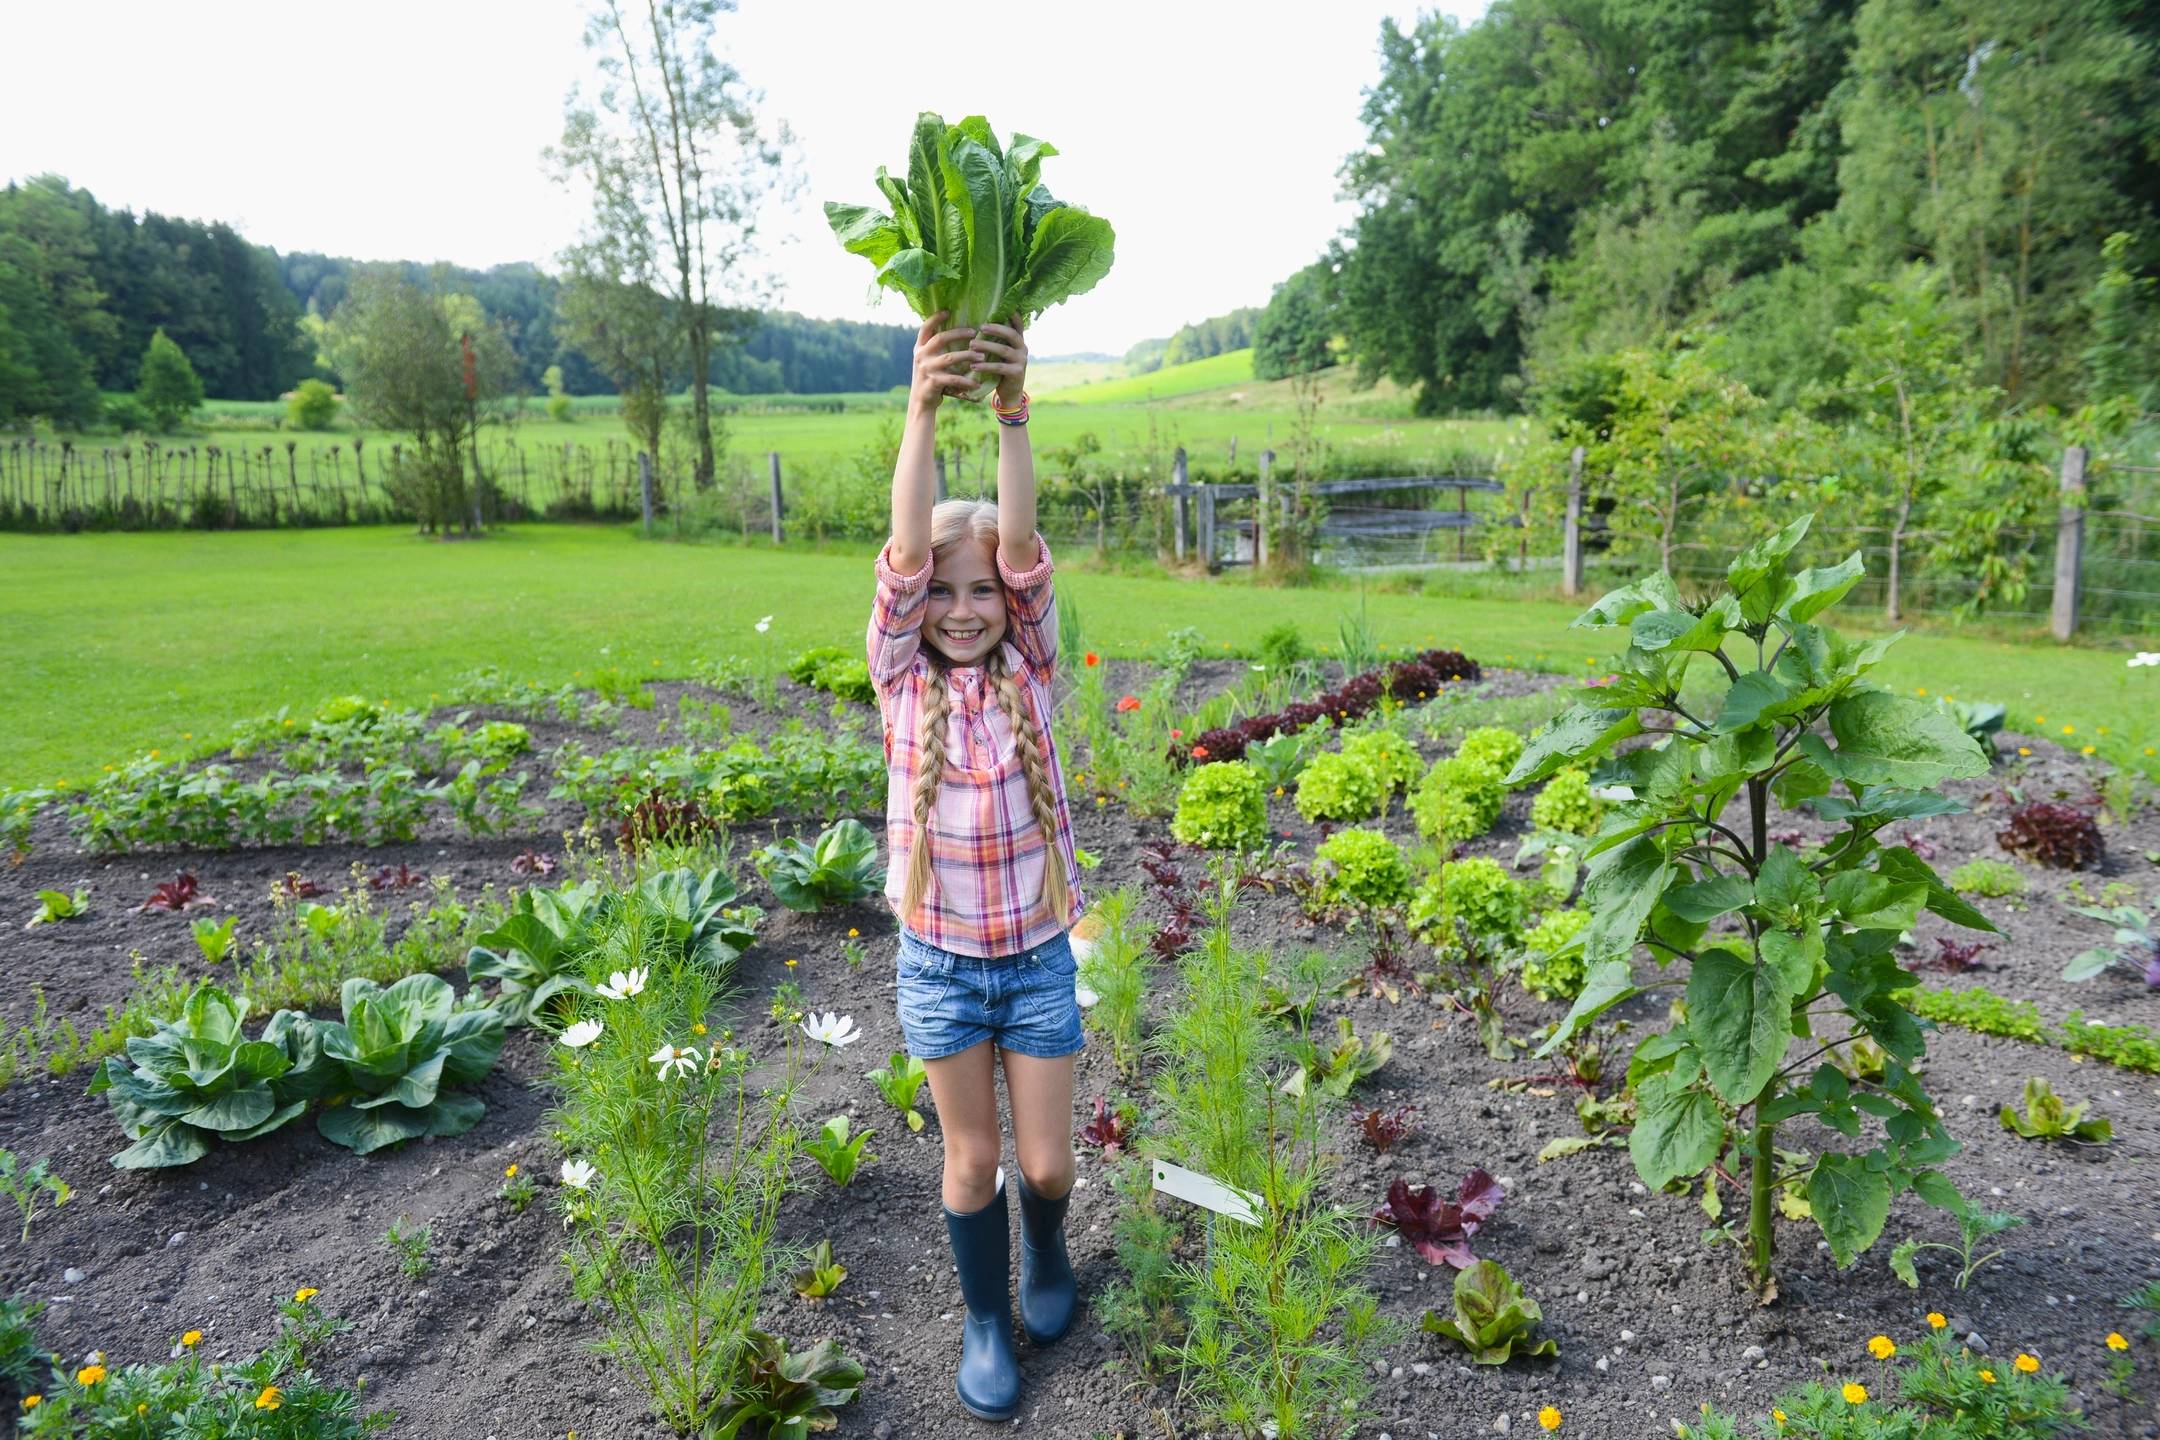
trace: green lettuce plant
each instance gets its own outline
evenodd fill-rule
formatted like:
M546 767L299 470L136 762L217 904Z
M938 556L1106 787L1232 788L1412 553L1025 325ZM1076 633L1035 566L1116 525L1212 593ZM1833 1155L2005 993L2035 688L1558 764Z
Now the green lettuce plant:
M872 1079L883 1097L904 1115L909 1131L920 1132L924 1126L924 1118L915 1105L915 1098L927 1078L927 1069L920 1059L897 1051L891 1053L887 1067L865 1073L867 1078Z
M1591 795L1588 772L1581 767L1563 767L1553 775L1533 801L1531 816L1533 825L1543 829L1584 836L1594 833L1602 819L1604 804Z
M1378 727L1347 735L1342 742L1342 753L1370 764L1389 794L1406 790L1417 783L1421 777L1424 767L1415 747L1409 740L1392 730Z
M847 1270L835 1260L830 1238L822 1239L812 1248L805 1267L792 1277L795 1293L813 1301L821 1300L832 1294L845 1278Z
M824 1338L802 1352L791 1351L785 1338L753 1328L747 1331L726 1401L725 1418L710 1432L715 1440L734 1440L740 1436L762 1435L784 1440L799 1440L837 1427L836 1407L852 1402L866 1374L861 1364L841 1351L836 1341Z
M1411 798L1410 809L1421 836L1447 847L1474 839L1490 828L1500 813L1507 791L1502 768L1476 754L1459 751L1456 755L1434 762Z
M1506 778L1510 785L1545 779L1566 764L1593 765L1633 797L1615 803L1586 849L1585 989L1539 1055L1549 1054L1610 1007L1661 987L1685 992L1678 1023L1639 1045L1629 1068L1640 1115L1629 1144L1639 1175L1654 1189L1717 1167L1749 1170L1746 1260L1760 1289L1772 1294L1774 1196L1781 1184L1777 1127L1809 1114L1847 1139L1880 1121L1883 1138L1866 1150L1821 1152L1803 1165L1806 1201L1841 1267L1878 1239L1894 1196L1908 1189L1945 1208L1956 1192L1934 1166L1957 1149L1915 1073L1925 1034L1903 1000L1916 978L1898 966L1893 947L1924 908L1968 929L1995 929L1909 849L1877 842L1883 827L1964 809L1940 791L1945 781L1987 774L1986 755L1946 711L1866 681L1898 636L1846 641L1816 619L1863 577L1860 554L1825 568L1799 568L1791 560L1813 517L1803 517L1737 555L1717 592L1691 604L1662 570L1605 595L1574 623L1587 628L1625 627L1630 642L1611 683L1536 735ZM1773 801L1845 827L1808 859L1769 837ZM1849 1037L1868 1037L1887 1054L1882 1081L1857 1084L1821 1057ZM1639 985L1630 958L1639 942L1676 975ZM1713 667L1713 693L1681 698L1691 672ZM1616 755L1619 743L1648 736L1652 742Z
M451 984L432 974L415 974L384 987L360 976L347 980L341 990L342 1020L317 1022L323 1061L328 1074L329 1104L317 1116L317 1129L326 1139L361 1154L424 1135L449 1136L465 1133L485 1114L484 1104L475 1096L450 1093L450 1087L477 1083L492 1067L506 1037L502 1014L490 1008L458 1010Z
M90 892L85 888L72 893L52 890L40 890L36 892L40 904L37 910L23 928L27 930L43 925L79 918L87 911Z
M1524 885L1513 878L1499 862L1488 857L1473 857L1446 863L1420 886L1410 905L1408 918L1413 935L1440 949L1449 950L1458 944L1457 919L1465 923L1474 937L1495 946L1512 947L1519 942L1530 897Z
M866 1152L865 1147L873 1132L865 1128L850 1136L848 1118L842 1114L827 1119L818 1132L803 1143L803 1148L824 1170L836 1186L844 1188L851 1182L862 1165L875 1162L878 1156Z
M1481 1365L1500 1365L1513 1358L1557 1355L1557 1342L1549 1337L1532 1340L1532 1334L1542 1320L1542 1309L1498 1263L1481 1259L1456 1273L1453 1288L1453 1315L1447 1318L1428 1310L1421 1322L1421 1330L1455 1341L1471 1352L1472 1361Z
M1338 751L1317 755L1300 775L1294 801L1297 810L1308 822L1331 821L1353 821L1374 818L1382 814L1389 794L1388 784L1370 758Z
M1291 1076L1292 1093L1300 1092L1308 1080L1325 1093L1339 1099L1347 1096L1351 1088L1360 1080L1378 1072L1392 1057L1392 1037L1383 1031L1365 1037L1356 1034L1350 1016L1338 1016L1336 1042L1324 1048L1306 1037L1290 1041L1288 1046L1302 1068Z
M1591 920L1589 912L1578 908L1550 911L1523 936L1524 957L1519 976L1526 991L1542 1000L1572 1000L1580 993L1585 976L1580 940Z
M207 1153L214 1137L235 1144L272 1132L299 1116L324 1083L318 1038L312 1022L300 1011L282 1010L272 1016L259 1040L247 1040L243 1031L250 1003L205 981L189 994L178 1016L158 1021L153 1032L126 1040L127 1061L109 1056L89 1092L106 1094L116 1120L134 1143L111 1159L119 1168L158 1168L187 1164Z
M2025 1113L2020 1115L2014 1106L2004 1105L1999 1114L2001 1126L2027 1139L2063 1139L2103 1145L2112 1140L2112 1123L2102 1118L2084 1119L2089 1103L2070 1105L2056 1095L2045 1077L2032 1076L2025 1083L2023 1095Z
M826 202L825 215L844 248L877 266L876 284L900 292L921 318L947 311L951 327L972 327L1016 317L1021 326L1054 305L1091 290L1111 268L1115 235L1109 221L1055 198L1039 181L1042 161L1058 153L1049 143L1016 133L1003 148L985 118L972 115L949 127L935 113L923 112L914 125L905 182L879 168L876 184L891 206L890 215L875 208ZM978 398L992 387L986 384L969 398Z
M507 1026L530 1024L535 1014L552 1008L566 1014L575 996L592 991L583 971L582 958L598 913L595 902L600 889L595 881L555 889L528 889L518 892L510 912L497 927L479 936L465 958L468 980L475 988L494 983L492 1004Z
M823 831L811 845L798 840L777 841L758 852L755 860L760 873L784 905L799 911L814 911L849 903L878 892L885 885L885 870L878 862L879 846L875 836L859 821L848 817Z
M1214 762L1197 765L1182 783L1171 828L1177 841L1209 849L1240 849L1261 847L1267 840L1266 797L1262 775L1252 765L1241 762Z
M1373 908L1399 907L1411 898L1413 882L1411 870L1399 847L1381 831L1355 828L1337 831L1316 848L1313 870L1316 897L1324 904L1347 904Z

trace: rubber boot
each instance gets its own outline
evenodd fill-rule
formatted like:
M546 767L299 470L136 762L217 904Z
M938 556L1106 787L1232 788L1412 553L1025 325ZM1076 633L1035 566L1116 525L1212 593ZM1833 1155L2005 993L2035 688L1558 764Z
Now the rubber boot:
M942 1206L966 1309L962 1353L956 1377L956 1392L963 1407L974 1416L988 1420L1008 1420L1018 1412L1020 1396L1020 1373L1011 1338L1009 1207L1001 1176L994 1199L981 1210L964 1215Z
M1035 1345L1047 1345L1062 1337L1072 1324L1077 1308L1077 1284L1068 1260L1064 1226L1071 1193L1051 1201L1034 1194L1021 1174L1018 1179L1022 1228L1021 1259L1018 1291L1021 1322L1028 1337Z

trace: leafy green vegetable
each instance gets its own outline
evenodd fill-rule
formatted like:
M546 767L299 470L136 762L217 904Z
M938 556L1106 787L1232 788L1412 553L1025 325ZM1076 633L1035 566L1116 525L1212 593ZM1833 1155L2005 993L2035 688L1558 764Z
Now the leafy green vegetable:
M236 1143L272 1132L301 1114L322 1085L318 1039L313 1023L298 1011L282 1010L273 1015L259 1040L247 1041L242 1030L249 1003L205 982L190 993L178 1017L158 1021L152 1034L126 1040L128 1062L110 1056L91 1086L91 1093L106 1093L116 1121L135 1143L112 1158L119 1168L156 1168L189 1163L208 1152L213 1137Z
M2090 1143L2108 1143L2112 1138L2112 1123L2102 1118L2083 1119L2090 1102L2068 1106L2041 1076L2028 1077L2024 1087L2025 1114L2021 1117L2013 1106L2003 1106L1999 1116L2002 1126L2027 1139L2067 1139Z
M764 1435L794 1440L835 1428L834 1408L852 1402L865 1374L860 1363L845 1355L834 1340L822 1339L805 1352L791 1352L785 1339L761 1330L749 1330L726 1391L734 1408L710 1433L714 1440L737 1440L741 1436Z
M432 974L415 974L384 988L361 976L348 979L340 990L344 1020L318 1023L322 1055L335 1078L331 1105L317 1116L317 1128L325 1138L361 1154L422 1135L450 1136L467 1132L485 1113L478 1097L447 1093L450 1086L477 1083L492 1067L505 1039L504 1018L494 1009L458 1010L451 984Z
M507 1025L524 1025L559 996L591 992L579 961L597 914L598 883L590 881L556 890L528 889L518 892L511 911L499 927L478 936L466 959L468 982L477 987L490 980L498 983L492 1004Z
M89 892L86 888L72 893L50 890L38 890L37 895L41 907L23 927L26 931L40 925L78 918L86 912Z
M1548 1336L1531 1343L1531 1334L1542 1319L1541 1308L1500 1265L1491 1260L1480 1260L1456 1274L1453 1290L1454 1317L1444 1319L1435 1311L1426 1312L1420 1329L1461 1343L1479 1365L1502 1365L1519 1353L1527 1357L1557 1355L1557 1342Z
M793 1282L796 1292L805 1298L814 1301L828 1297L836 1290L847 1274L846 1269L835 1260L830 1239L819 1240L810 1255L806 1268L794 1275Z
M877 1157L864 1151L872 1132L866 1128L850 1136L848 1118L844 1115L836 1115L826 1120L818 1132L804 1142L804 1150L822 1167L837 1186L845 1188L863 1164L874 1162Z
M1303 1068L1291 1078L1295 1086L1308 1079L1318 1084L1323 1091L1338 1098L1345 1097L1357 1081L1373 1074L1386 1065L1392 1054L1392 1037L1383 1031L1368 1038L1356 1035L1351 1016L1337 1016L1337 1038L1334 1045L1323 1049L1307 1038L1290 1042L1290 1049Z
M921 1059L896 1051L891 1053L888 1066L883 1069L866 1072L866 1078L872 1079L885 1099L903 1113L909 1130L920 1132L925 1124L922 1114L915 1107L915 1097L927 1078L927 1070Z
M640 901L664 917L670 939L679 946L684 959L716 971L729 966L754 941L756 929L765 912L758 906L732 904L739 894L733 878L718 868L700 873L686 867L658 872L641 883L637 892Z
M1002 150L986 119L973 115L948 128L937 113L923 112L915 122L905 185L880 166L876 184L893 208L890 215L872 207L826 202L826 218L845 249L875 264L877 285L899 291L922 318L947 310L951 327L972 327L1016 317L1023 326L1044 310L1093 288L1111 268L1115 235L1109 222L1056 199L1038 180L1043 159L1059 153L1048 143L1016 133Z
M878 841L859 820L843 819L821 833L813 845L797 840L775 842L756 854L758 870L783 904L798 911L813 911L851 902L878 892L885 884L885 871L878 863Z

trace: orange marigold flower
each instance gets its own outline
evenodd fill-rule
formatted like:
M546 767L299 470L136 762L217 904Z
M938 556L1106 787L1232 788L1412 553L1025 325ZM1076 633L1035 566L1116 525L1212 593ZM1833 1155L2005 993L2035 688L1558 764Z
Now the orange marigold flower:
M266 1385L255 1399L254 1404L257 1409L271 1411L278 1409L282 1403L282 1391L277 1385Z
M1939 1330L1945 1328L1948 1322L1945 1316L1938 1312L1929 1312L1925 1319L1931 1328Z
M92 1364L78 1370L76 1380L78 1384L86 1387L95 1385L103 1381L107 1374L106 1367L100 1364Z

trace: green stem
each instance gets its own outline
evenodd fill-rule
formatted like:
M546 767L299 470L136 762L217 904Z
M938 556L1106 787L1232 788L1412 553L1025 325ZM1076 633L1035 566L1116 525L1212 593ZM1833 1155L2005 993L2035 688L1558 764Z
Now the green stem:
M1758 1285L1766 1285L1770 1278L1774 1243L1772 1229L1774 1214L1772 1207L1773 1173L1776 1161L1774 1150L1774 1126L1758 1121L1753 1137L1750 1173L1750 1200L1749 1223L1750 1266Z

